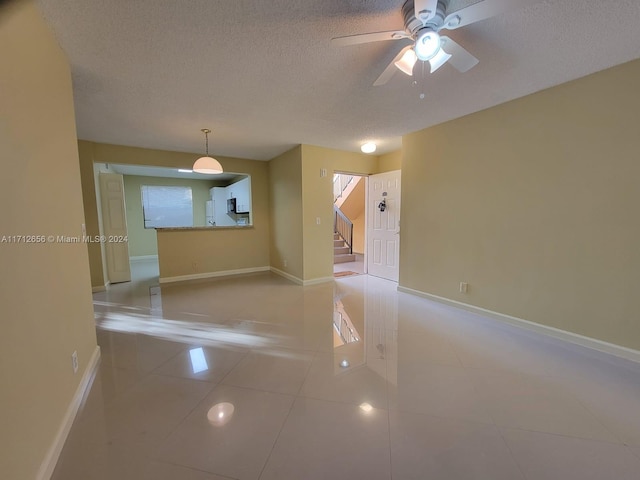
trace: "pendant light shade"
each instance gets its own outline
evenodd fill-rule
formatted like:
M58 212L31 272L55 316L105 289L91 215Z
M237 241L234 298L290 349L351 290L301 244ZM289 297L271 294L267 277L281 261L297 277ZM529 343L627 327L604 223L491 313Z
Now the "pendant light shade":
M208 151L208 135L211 131L208 129L202 129L201 131L205 134L206 144L206 155L197 159L193 166L193 171L197 173L208 174L219 174L223 173L223 169L220 163L216 159L209 156Z

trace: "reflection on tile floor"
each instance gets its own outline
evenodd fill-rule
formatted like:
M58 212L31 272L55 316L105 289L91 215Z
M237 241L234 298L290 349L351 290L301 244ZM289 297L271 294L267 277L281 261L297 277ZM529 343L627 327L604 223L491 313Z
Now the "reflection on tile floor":
M332 283L302 287L269 273L159 286L153 264L134 264L134 280L93 296L102 356L98 372L74 424L53 476L53 480L168 479L203 480L240 479L551 479L636 479L640 469L640 365L533 334L474 314L398 292L394 283L364 275L347 277Z

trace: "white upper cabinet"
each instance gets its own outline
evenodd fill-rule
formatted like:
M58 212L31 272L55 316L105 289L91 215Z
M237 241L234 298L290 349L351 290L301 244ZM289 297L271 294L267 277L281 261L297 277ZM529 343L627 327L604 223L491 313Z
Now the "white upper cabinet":
M226 187L228 198L236 198L236 213L249 213L251 210L251 186L250 177L246 177L241 180Z

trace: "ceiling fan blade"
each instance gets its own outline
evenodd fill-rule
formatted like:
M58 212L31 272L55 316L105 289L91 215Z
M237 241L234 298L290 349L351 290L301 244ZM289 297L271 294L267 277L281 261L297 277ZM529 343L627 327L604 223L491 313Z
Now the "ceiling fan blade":
M408 45L401 50L394 58L372 85L376 86L380 86L386 84L398 70L395 63L400 60L405 53L414 46L412 45Z
M438 4L438 0L414 0L415 17L424 24L429 20L435 16Z
M331 44L334 46L346 46L367 43L381 41L396 40L410 37L404 30L396 30L394 31L389 31L369 33L338 37L331 39Z
M452 30L498 15L507 11L519 8L531 3L531 0L479 0L478 2L457 11L448 13L445 19L443 28Z
M456 42L449 37L443 36L441 38L442 46L442 50L451 55L449 62L454 68L463 73L469 70L477 64L479 63L479 60Z

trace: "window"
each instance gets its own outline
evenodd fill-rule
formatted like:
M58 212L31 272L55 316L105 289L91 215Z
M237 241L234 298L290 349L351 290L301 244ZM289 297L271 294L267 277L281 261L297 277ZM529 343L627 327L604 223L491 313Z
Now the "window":
M141 187L144 223L144 228L169 227L193 227L193 213L192 192L191 187L171 186L152 186L144 185Z

